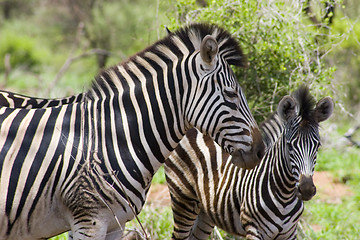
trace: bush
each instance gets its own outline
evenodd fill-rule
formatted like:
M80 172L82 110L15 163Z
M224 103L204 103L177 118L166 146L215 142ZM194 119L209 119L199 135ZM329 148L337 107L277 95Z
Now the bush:
M247 69L235 69L236 74L245 93L250 106L256 119L260 121L264 119L263 116L267 116L269 112L274 110L278 102L283 95L287 94L303 83L310 85L313 93L322 96L330 94L333 88L331 82L334 69L325 65L324 55L328 50L333 38L328 37L329 33L322 28L318 28L312 25L303 12L304 1L259 1L248 1L242 0L238 1L226 0L208 1L205 7L200 7L195 0L178 0L175 15L172 19L171 27L175 28L191 22L208 22L216 24L228 30L238 39L247 55L250 65Z
M360 24L357 20L355 21L343 16L344 13L339 12L331 29L334 35L336 34L341 41L333 50L330 55L332 62L338 66L338 70L336 74L337 81L341 84L342 99L347 105L350 111L356 112L360 109L358 107L360 104L360 67L359 69L360 62L360 58L359 54L360 50Z
M36 52L35 43L30 37L18 35L9 32L3 36L0 40L0 59L4 59L7 54L11 55L10 56L10 63L12 68L19 67L23 67L27 69L32 69L39 65L41 61L39 56ZM1 61L0 70L5 70L4 62L5 61Z

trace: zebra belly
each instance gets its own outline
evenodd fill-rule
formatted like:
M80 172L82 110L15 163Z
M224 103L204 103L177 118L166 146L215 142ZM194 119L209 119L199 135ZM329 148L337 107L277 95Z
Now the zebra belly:
M49 206L45 203L44 199L40 199L39 202L33 211L30 218L28 218L29 214L29 210L26 205L25 208L18 217L14 220L11 215L9 217L2 213L0 217L0 240L21 239L42 239L45 237L51 237L59 234L69 230L70 228L69 224L66 223L64 216L64 209L60 209L59 206L62 206L57 201L53 201L53 205Z

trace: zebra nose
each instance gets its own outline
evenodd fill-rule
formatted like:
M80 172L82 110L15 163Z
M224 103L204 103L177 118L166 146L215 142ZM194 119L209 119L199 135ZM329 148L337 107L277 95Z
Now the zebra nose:
M252 134L253 138L253 142L250 151L246 152L239 150L235 151L232 155L232 160L231 160L234 165L245 169L252 169L256 167L260 162L264 155L265 150L265 146L262 140L261 134L260 133L258 129L254 129Z
M316 186L314 185L312 176L308 176L302 175L300 177L299 185L297 191L297 195L299 198L300 199L304 201L308 201L312 199L312 198L316 193Z

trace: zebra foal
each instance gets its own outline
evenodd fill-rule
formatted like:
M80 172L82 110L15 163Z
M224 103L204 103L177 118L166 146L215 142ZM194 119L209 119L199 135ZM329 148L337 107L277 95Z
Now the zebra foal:
M246 100L229 65L243 66L246 62L238 43L224 30L216 26L204 24L192 24L173 33L119 65L110 68L98 75L88 91L53 107L43 107L35 104L31 110L23 107L33 100L28 99L18 108L0 107L0 239L43 239L71 230L75 239L117 239L121 237L125 222L132 219L142 208L154 173L164 162L189 128L195 127L212 138L234 157L232 163L242 167L254 167L263 155L264 147L258 127L249 110ZM9 94L7 99L22 97ZM14 101L10 106L20 102Z
M208 137L203 135L193 128L189 131L165 163L165 172L170 192L174 217L173 239L207 239L215 225L232 234L244 236L248 239L296 239L296 225L303 211L303 202L311 199L317 192L312 180L320 139L318 128L318 123L325 120L333 113L333 102L328 96L316 104L307 87L301 87L291 96L285 96L280 102L276 113L264 122L261 128L264 134L264 141L268 147L260 164L251 170L245 170L229 164L231 157Z

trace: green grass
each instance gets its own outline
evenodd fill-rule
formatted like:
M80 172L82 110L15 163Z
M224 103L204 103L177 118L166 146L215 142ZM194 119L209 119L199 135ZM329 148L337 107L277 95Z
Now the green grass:
M62 234L49 239L50 240L67 240L68 238L68 233L64 233Z
M126 226L127 229L135 230L144 236L144 228L149 240L155 240L170 239L173 227L173 221L171 207L168 206L155 208L150 206L145 206L141 212L138 216L139 220L135 219L127 223ZM140 225L141 222L142 228Z

